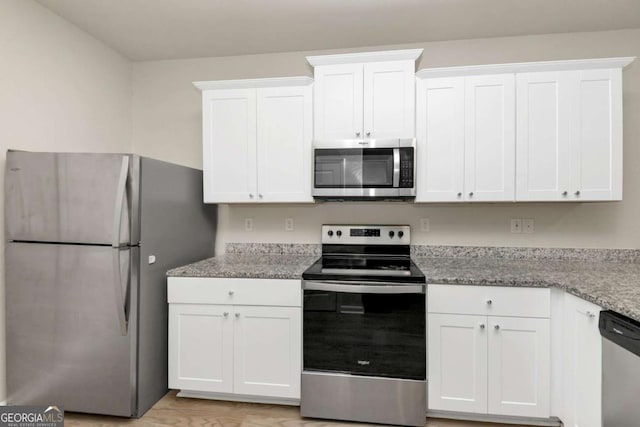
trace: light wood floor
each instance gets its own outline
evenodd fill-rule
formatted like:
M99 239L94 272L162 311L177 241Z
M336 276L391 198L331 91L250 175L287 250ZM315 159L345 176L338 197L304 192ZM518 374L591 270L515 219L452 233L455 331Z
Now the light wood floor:
M65 412L65 426L110 426L163 427L167 426L184 427L323 427L361 427L367 424L336 422L300 418L299 407L193 399L187 398L178 398L175 391L171 391L140 419L132 420L115 417L97 416ZM509 427L501 424L476 423L464 421L430 420L426 422L426 427Z

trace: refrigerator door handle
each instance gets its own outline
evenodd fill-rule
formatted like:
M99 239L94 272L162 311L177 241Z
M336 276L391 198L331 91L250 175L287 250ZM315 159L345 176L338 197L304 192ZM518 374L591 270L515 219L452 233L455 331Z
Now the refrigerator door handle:
M122 163L121 168L117 190L114 213L113 227L112 244L114 248L120 246L120 237L122 222L122 212L124 205L124 199L126 195L126 185L129 168L129 157L125 155L122 159Z
M114 288L115 302L121 335L126 336L128 332L128 323L126 311L126 293L122 285L122 277L120 265L120 256L121 250L113 250L113 259L114 281Z

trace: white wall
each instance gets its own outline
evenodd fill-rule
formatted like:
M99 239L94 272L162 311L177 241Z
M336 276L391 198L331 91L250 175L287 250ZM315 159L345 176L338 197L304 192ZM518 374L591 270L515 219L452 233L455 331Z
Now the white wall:
M640 223L637 219L640 208L640 170L637 166L640 150L640 61L624 70L624 201L616 203L552 204L510 204L418 205L402 203L393 204L331 203L312 206L292 205L234 205L221 207L217 247L219 253L226 242L319 242L319 226L323 223L371 223L375 222L408 223L414 227L413 241L420 244L640 248ZM200 93L192 86L191 81L305 75L312 76L312 69L305 61L305 55L321 52L295 52L273 54L134 63L133 142L135 151L154 157L201 168L201 114ZM398 46L369 47L360 51L421 47L425 49L417 68L512 62L626 56L640 56L640 29L619 31L565 34L422 43ZM535 218L535 234L510 234L509 218ZM420 217L430 217L431 232L418 233ZM284 219L293 217L296 225L294 232L284 232ZM247 216L254 219L254 232L244 232L244 220Z
M121 55L31 0L1 0L0 5L0 188L4 187L4 172L7 148L42 151L123 152L131 151L131 63ZM0 373L0 402L6 397L5 383L4 318L4 245L0 245ZM0 222L4 220L3 198L0 198ZM0 227L0 240L4 242L4 227Z

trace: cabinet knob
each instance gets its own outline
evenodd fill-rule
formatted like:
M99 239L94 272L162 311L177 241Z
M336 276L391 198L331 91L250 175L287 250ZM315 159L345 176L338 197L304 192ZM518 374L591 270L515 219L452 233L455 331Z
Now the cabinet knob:
M462 192L458 192L457 195L457 197L461 197L462 196Z
M494 327L495 330L499 330L500 328L500 326L496 324Z
M230 296L233 296L234 295L234 291L230 291L232 290L228 291L228 295Z
M562 196L567 196L568 194L568 192L567 191L563 191L562 194Z
M472 192L470 192L469 195L469 197L473 197L474 193Z
M360 132L356 132L356 136L360 137L358 136L360 136Z
M257 196L261 199L264 197L262 196L264 195L260 194Z
M596 314L590 311L587 311L586 313L587 317L591 318L595 318L596 316Z
M490 299L486 301L487 305L492 305L492 300Z
M254 195L250 193L249 196L251 198L255 197L254 196Z
M480 324L479 327L481 329L485 329L485 324Z
M580 194L580 190L576 190L574 194L577 196L581 195Z
M229 316L229 312L224 312L223 314L225 318Z
M366 135L367 137L371 135L371 132L366 132Z
M235 313L235 315L236 319L240 318L240 313Z

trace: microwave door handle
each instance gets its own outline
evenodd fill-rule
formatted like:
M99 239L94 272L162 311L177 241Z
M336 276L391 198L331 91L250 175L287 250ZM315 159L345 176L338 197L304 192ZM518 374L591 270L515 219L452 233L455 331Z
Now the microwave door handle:
M398 148L394 148L393 151L393 188L399 188L400 186L400 149Z

